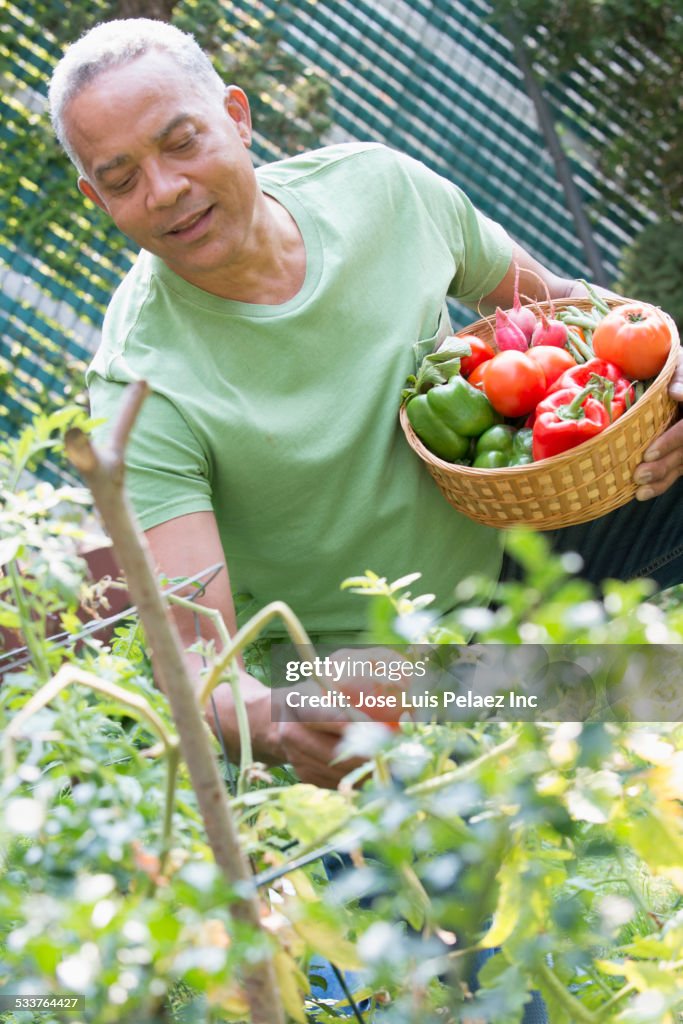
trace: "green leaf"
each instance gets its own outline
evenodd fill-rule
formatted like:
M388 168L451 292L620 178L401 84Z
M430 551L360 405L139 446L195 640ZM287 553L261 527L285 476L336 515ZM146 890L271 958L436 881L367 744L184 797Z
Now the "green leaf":
M522 971L518 966L509 964L503 954L499 953L487 960L479 972L478 979L481 987L477 992L473 1001L467 1007L467 1019L477 1019L498 1024L520 1024L525 1006L531 997L528 991L528 983Z
M491 926L481 941L486 948L502 945L513 932L519 920L520 914L524 899L523 878L523 860L519 847L515 847L508 855L498 874L499 895Z
M23 543L23 538L19 536L9 537L0 540L0 567L6 565L14 559L19 553Z
M300 784L283 788L278 795L278 801L286 816L287 827L293 838L303 843L311 843L344 823L349 817L349 804L345 797L338 793L328 791L309 784Z

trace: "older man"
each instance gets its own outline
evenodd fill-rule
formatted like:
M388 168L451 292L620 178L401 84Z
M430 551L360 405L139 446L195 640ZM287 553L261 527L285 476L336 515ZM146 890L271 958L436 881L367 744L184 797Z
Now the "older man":
M543 281L554 298L584 294L581 285L552 274L512 242L503 229L477 211L459 189L421 164L382 146L362 144L330 147L254 170L250 159L251 125L247 96L235 85L226 87L192 38L169 26L143 19L100 24L69 49L54 74L50 94L54 128L79 171L79 186L142 251L110 303L101 347L88 373L94 415L113 417L127 382L145 377L153 388L129 445L127 481L158 566L175 578L225 559L229 570L212 581L204 599L235 629L232 588L262 604L277 597L289 603L313 633L344 638L362 627L363 604L338 592L343 577L371 568L392 578L417 569L440 607L446 607L455 584L474 569L496 579L501 563L500 534L458 515L444 501L396 428L397 397L417 351L427 351L449 330L444 302L449 294L475 307L511 304L515 261L522 269L523 292L536 296ZM595 545L594 573L638 575L664 564L679 579L681 560L680 484L663 494L681 476L683 426L679 423L654 443L652 458L638 470L646 481L637 498L664 495L648 531L638 527L649 506L629 505L626 532L609 518L591 526L581 543ZM268 762L291 761L302 777L326 785L335 781L339 770L328 767L338 735L335 727L271 723L267 690L244 672L242 677L257 756ZM225 686L219 700L220 726L233 752L238 737L230 695ZM605 530L630 549L605 563ZM179 625L188 645L195 639L192 616L180 614ZM680 378L671 393L683 399Z

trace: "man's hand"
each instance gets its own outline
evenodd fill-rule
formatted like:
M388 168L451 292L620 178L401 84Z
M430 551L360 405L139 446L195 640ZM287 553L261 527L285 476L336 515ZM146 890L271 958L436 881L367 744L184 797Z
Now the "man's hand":
M356 759L333 764L340 739L350 717L329 708L290 710L286 716L273 714L272 700L277 690L271 690L246 672L240 659L239 664L240 688L249 720L254 759L270 765L290 763L302 781L333 789L348 772L362 763ZM156 562L169 578L193 576L201 568L221 563L224 558L214 514L207 512L197 512L175 518L147 531L146 536ZM230 685L220 684L205 709L208 723L215 732L221 734L230 757L237 762L240 750L239 729ZM228 574L225 569L209 582L195 603L220 610L229 633L234 636L237 628ZM221 640L209 620L183 608L174 607L174 616L186 651L196 642L198 627L204 639L215 641L220 650ZM197 651L186 655L191 674L198 688L202 688L203 660ZM313 690L319 694L319 688L311 684ZM350 652L340 651L342 658Z
M242 670L240 674L240 688L248 716L255 760L271 765L287 763L292 765L300 781L334 789L344 776L363 762L357 759L334 762L339 742L350 719L343 711L327 708L283 709L284 689L270 689ZM222 733L230 756L236 761L239 757L239 739L232 692L227 684L221 684L214 692L218 721L216 723L211 703L206 708L207 720L214 731ZM319 694L319 688L309 685L296 687L301 693L306 689Z
M327 788L336 788L343 777L362 762L357 760L332 763L346 723L328 721L319 723L307 722L279 722L278 737L286 761L291 764L299 778L303 781Z
M652 443L643 455L643 462L635 469L634 480L639 486L635 494L636 500L645 501L664 493L683 473L683 419L679 420ZM683 352L680 353L678 363L669 387L669 393L676 402L683 403Z

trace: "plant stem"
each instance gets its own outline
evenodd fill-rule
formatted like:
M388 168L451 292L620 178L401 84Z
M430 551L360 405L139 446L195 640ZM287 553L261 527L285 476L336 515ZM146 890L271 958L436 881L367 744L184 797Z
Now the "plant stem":
M535 967L535 973L552 992L554 997L565 1009L570 1020L579 1024L599 1024L600 1018L591 1011L574 996L546 963L542 961Z
M41 683L47 682L50 676L49 667L45 654L44 645L40 637L36 636L30 608L27 603L22 589L21 574L15 561L11 561L7 568L7 574L10 580L12 591L21 622L21 629L37 675Z
M238 898L232 905L232 914L256 933L263 934L258 900L251 883L252 876L228 804L217 762L208 740L208 729L187 669L179 636L158 584L148 546L135 521L124 490L124 456L127 440L148 389L143 380L127 387L107 450L96 449L80 429L68 430L65 440L66 452L89 486L105 527L108 531L147 636L163 690L167 695L178 731L180 744L216 863L235 890ZM245 963L242 968L246 996L249 1004L252 1024L284 1024L285 1016L277 983L272 955L266 951L261 959ZM266 941L263 945L269 951L272 945Z
M611 996L608 1000L599 1007L599 1019L602 1019L605 1013L611 1012L612 1009L624 998L638 989L634 983L628 983L617 992Z
M519 734L514 734L496 746L487 751L478 757L459 766L449 772L431 778L406 788L404 796L421 796L438 790L455 782L465 779L489 761L496 759L510 750L516 745L520 738Z
M59 693L69 685L77 683L104 694L124 705L147 722L160 737L167 759L167 774L166 799L162 831L161 864L165 861L171 842L175 791L179 758L179 745L177 736L169 731L160 717L145 698L69 663L65 663L52 679L42 686L13 718L6 730L3 754L5 775L12 774L16 768L16 741L21 735L24 724Z
M420 796L438 791L439 789L466 778L483 764L499 757L514 747L519 739L519 735L513 735L479 757L444 774L406 788L403 793L403 797ZM340 822L313 842L306 844L298 849L296 855L276 869L277 873L275 877L282 877L296 868L301 860L318 849L322 850L321 857L326 851L327 844L350 824L355 814L355 809L347 818ZM383 808L390 794L386 794L366 804L363 810L363 814L372 813ZM258 790L260 796L265 799L270 790ZM263 885L262 876L257 876L255 880L257 886ZM245 801L238 798L231 803L234 807ZM273 880L273 872L267 872L268 880ZM272 789L272 793L278 793L279 789Z
M239 682L239 676L233 661L222 674L218 681L226 680L230 685L234 706L240 744L240 755L239 774L237 784L237 794L241 794L246 786L247 770L254 762L249 721L243 694ZM222 657L223 652L232 642L221 613L216 609L197 604L189 599L174 595L168 595L168 600L172 603L207 617L213 622L222 642L222 649L218 657ZM206 700L200 700L202 707L211 694L207 694ZM213 664L208 675L213 676Z
M221 653L211 669L200 694L200 704L204 705L213 690L218 684L229 663L239 655L241 651L258 637L268 623L277 617L281 618L298 653L305 659L309 658L314 651L312 643L300 621L292 610L284 602L275 601L261 609L240 629Z
M164 873L166 862L171 846L173 822L173 815L175 804L175 796L180 756L180 748L177 741L172 748L167 750L167 775L165 805L164 817L162 829L162 844L160 854L160 874Z
M359 1024L365 1024L365 1020L359 1009L353 996L348 987L344 973L333 963L329 963L345 996L354 1017Z

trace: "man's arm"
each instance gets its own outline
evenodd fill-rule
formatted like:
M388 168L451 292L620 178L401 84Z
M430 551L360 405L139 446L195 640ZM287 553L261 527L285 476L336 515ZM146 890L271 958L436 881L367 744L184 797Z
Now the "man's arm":
M293 722L280 723L271 721L270 691L258 680L248 674L240 662L240 687L247 706L255 758L269 764L290 762L304 781L332 788L351 766L347 763L339 766L330 766L343 726L333 723L316 724ZM170 578L192 576L215 563L224 563L224 556L214 515L210 512L197 512L175 518L145 532L157 568ZM197 602L220 611L231 636L236 632L236 620L228 573L225 567L210 582ZM230 757L237 760L239 756L239 736L230 686L222 684L214 692L220 727ZM198 627L204 639L215 639L219 649L220 641L209 619L175 606L174 615L185 650L196 642ZM199 685L203 659L199 653L186 653L192 679ZM210 704L206 712L211 727L216 731L213 709Z
M543 301L550 295L550 299L573 298L587 298L586 289L578 281L556 275L545 267L521 247L515 243L511 262L505 275L495 289L483 299L481 306L492 309L499 305L504 309L509 309L513 302L516 267L520 270L519 293L535 301ZM598 294L615 295L604 288L596 287Z
M505 275L497 287L483 299L482 306L493 309L498 305L505 309L510 308L514 296L515 263L519 264L520 272L519 292L536 301L546 299L545 284L552 299L586 297L586 290L578 281L560 277L552 273L520 247L515 244L511 263ZM653 441L644 454L643 461L635 470L634 479L639 486L634 497L639 500L647 500L663 493L683 475L683 418ZM683 352L669 387L670 396L677 402L683 402ZM599 287L595 291L604 295L615 294Z

